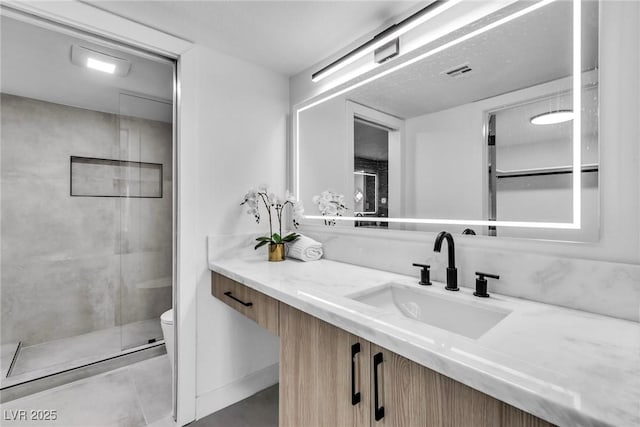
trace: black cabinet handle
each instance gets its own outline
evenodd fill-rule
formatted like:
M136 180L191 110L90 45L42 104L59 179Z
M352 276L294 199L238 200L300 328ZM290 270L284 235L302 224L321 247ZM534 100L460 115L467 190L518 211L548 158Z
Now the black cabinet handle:
M224 295L238 302L244 306L246 307L250 307L253 305L252 302L245 302L232 295L232 292L230 291L226 291L228 292L224 292Z
M356 391L356 357L359 352L360 354L361 348L360 343L356 343L351 346L351 401L352 405L355 405L361 402L361 393Z
M373 359L374 365L373 364L374 376L374 400L375 408L374 406L375 416L375 420L377 421L381 420L384 416L384 406L379 406L379 391L378 366L382 364L383 360L383 355L380 351L379 353L375 354Z

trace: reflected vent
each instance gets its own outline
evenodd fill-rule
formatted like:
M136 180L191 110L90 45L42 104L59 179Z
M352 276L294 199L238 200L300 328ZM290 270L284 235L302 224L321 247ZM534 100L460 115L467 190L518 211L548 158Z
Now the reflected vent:
M469 63L464 63L451 68L442 72L441 74L445 74L451 77L455 77L455 78L463 76L463 75L472 71L472 69L469 65Z

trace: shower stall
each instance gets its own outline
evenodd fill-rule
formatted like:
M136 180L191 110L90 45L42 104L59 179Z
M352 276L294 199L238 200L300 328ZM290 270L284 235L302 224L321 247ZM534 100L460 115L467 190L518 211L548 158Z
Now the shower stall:
M0 301L1 307L1 389L147 349L162 349L161 314L172 307L173 259L173 124L174 65L170 60L43 24L39 25L2 16L1 29L1 187L0 209L1 229Z

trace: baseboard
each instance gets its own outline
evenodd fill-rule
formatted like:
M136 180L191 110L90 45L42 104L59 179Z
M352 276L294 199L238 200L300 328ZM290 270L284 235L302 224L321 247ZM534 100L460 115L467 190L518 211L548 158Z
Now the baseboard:
M279 379L279 364L276 363L246 376L236 381L196 397L196 419L200 419L242 400L268 387L278 383Z

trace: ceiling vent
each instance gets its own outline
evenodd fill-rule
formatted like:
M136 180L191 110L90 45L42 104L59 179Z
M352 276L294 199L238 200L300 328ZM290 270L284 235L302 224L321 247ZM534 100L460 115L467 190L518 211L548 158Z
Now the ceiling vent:
M442 72L441 74L447 75L451 77L458 78L472 71L472 69L469 65L469 63L465 63L453 67L449 69Z

